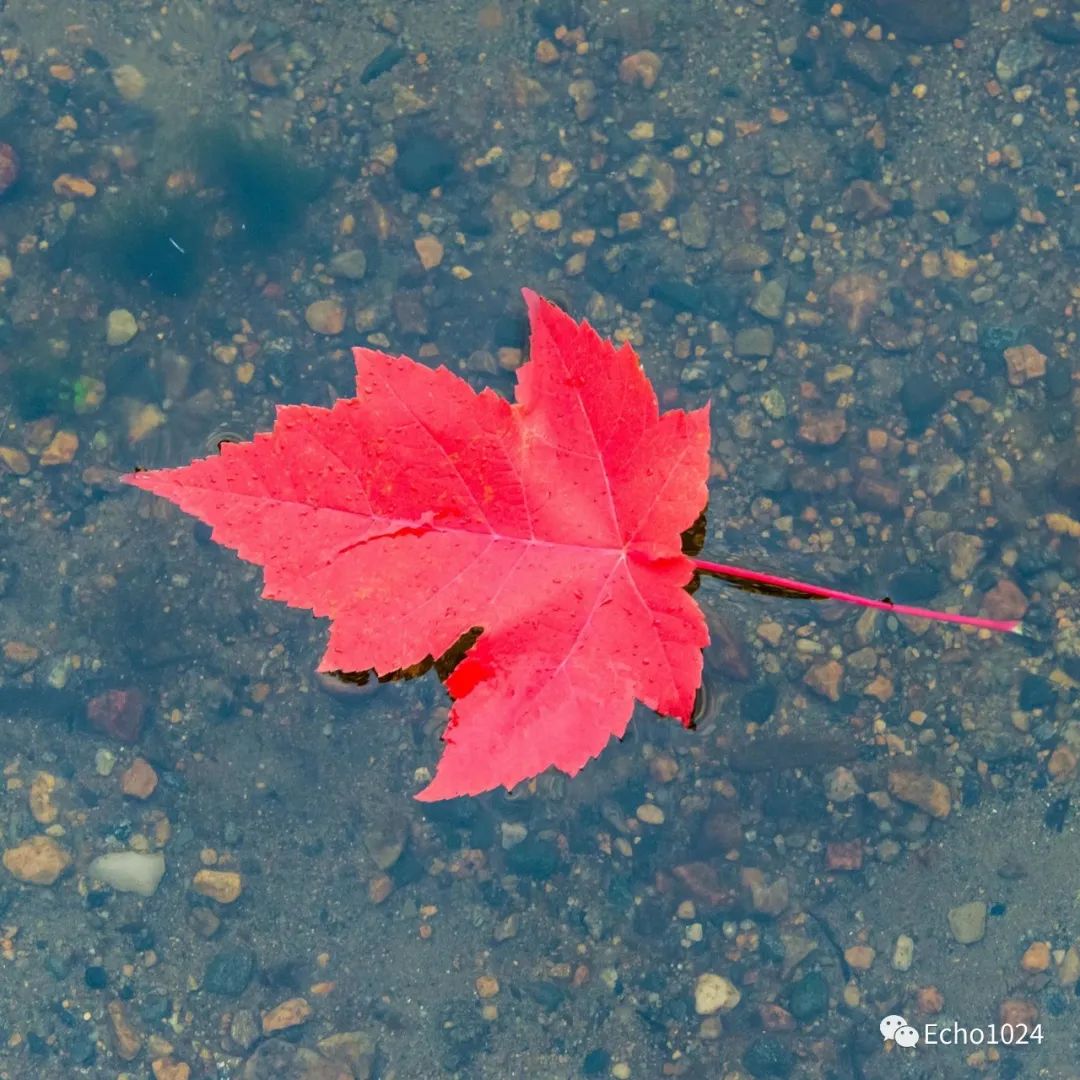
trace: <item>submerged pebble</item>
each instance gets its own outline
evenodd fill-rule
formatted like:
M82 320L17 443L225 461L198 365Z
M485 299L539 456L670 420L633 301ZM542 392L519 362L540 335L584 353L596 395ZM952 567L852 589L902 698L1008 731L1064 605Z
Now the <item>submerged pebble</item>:
M117 891L136 894L146 897L154 894L165 872L165 861L163 853L145 853L133 851L107 853L94 859L88 867L88 875L108 885Z

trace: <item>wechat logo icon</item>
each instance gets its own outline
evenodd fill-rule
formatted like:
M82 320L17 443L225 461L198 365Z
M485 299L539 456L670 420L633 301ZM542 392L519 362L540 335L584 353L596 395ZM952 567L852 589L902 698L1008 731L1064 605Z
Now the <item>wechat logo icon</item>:
M892 1039L899 1047L912 1048L918 1044L920 1036L916 1028L908 1024L907 1020L900 1014L890 1014L880 1022L879 1029L883 1039L887 1041Z

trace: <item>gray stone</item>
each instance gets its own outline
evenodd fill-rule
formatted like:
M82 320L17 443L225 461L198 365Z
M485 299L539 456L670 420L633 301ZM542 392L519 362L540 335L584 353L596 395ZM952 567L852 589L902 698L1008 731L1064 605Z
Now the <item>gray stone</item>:
M765 358L772 355L774 348L774 332L772 327L748 327L741 330L736 334L734 345L734 351L737 356L748 358Z
M689 248L699 250L708 248L712 235L712 224L708 214L701 204L695 201L679 216L679 228L683 244Z
M751 309L759 315L772 321L778 321L782 316L786 298L787 282L780 278L764 283L755 296L751 304Z
M995 66L995 74L999 81L1008 86L1018 82L1021 76L1043 64L1045 55L1042 47L1038 40L1032 37L1010 38L1001 49L998 55Z
M727 251L723 258L723 268L728 271L741 272L749 272L766 267L772 262L772 257L766 248L752 243L742 243L736 245Z
M981 901L972 901L953 908L948 912L948 920L950 931L954 939L961 944L970 945L982 940L985 935L987 915L987 904Z
M365 275L367 266L366 257L363 251L359 249L351 249L334 255L329 264L329 270L332 276L352 280L361 280Z

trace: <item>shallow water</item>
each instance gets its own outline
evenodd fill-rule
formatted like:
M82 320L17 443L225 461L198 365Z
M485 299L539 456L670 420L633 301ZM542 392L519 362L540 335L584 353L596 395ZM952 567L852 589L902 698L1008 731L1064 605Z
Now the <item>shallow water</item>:
M4 765L0 1078L183 1077L761 1077L1078 1076L1079 838L1071 808L1078 761L1080 462L1075 371L1077 24L1068 4L826 3L398 3L45 4L8 0L0 15L0 753ZM433 670L414 680L356 688L315 675L328 624L260 597L260 572L209 541L208 529L117 479L132 468L177 465L270 426L280 403L327 404L352 391L351 345L402 352L510 396L526 342L521 287L533 288L637 351L665 407L713 406L707 556L903 602L1025 619L1026 636L999 636L703 583L696 593L713 631L695 729L638 709L627 735L573 779L551 772L513 791L431 805L411 799L437 763L449 701ZM164 855L166 873L149 896L115 890L88 875L94 857L125 850ZM902 1014L922 1037L915 1048L882 1039L880 1020ZM926 1045L953 1023L984 1031L982 1045Z

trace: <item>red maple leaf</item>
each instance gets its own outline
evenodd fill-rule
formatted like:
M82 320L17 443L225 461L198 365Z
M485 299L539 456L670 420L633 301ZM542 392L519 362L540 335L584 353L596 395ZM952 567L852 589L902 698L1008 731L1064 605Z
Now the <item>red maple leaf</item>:
M437 775L419 798L438 799L512 786L553 766L573 775L626 728L636 699L659 712L689 723L708 635L704 618L686 589L695 565L681 550L681 533L692 525L707 501L709 430L707 409L659 413L656 396L630 345L616 348L533 293L526 294L531 322L531 360L520 368L514 405L489 390L477 393L451 372L356 348L357 394L327 409L300 405L279 408L273 430L181 468L133 474L129 482L167 498L213 527L212 538L265 569L264 595L334 620L320 670L391 672L443 654L473 627L483 631L445 683L454 700Z
M170 500L213 527L212 538L265 569L264 595L333 619L321 671L390 673L445 654L467 633L481 631L445 681L454 702L436 777L417 797L429 801L512 786L553 766L573 775L626 729L635 701L689 724L708 638L704 617L686 589L696 569L751 586L1002 630L1015 624L891 604L771 575L688 558L680 539L706 506L709 438L708 410L659 412L655 394L630 345L617 348L533 293L525 292L531 324L530 361L520 368L514 404L487 390L477 393L451 372L367 349L355 349L358 394L327 409L302 405L279 408L273 430L181 468L131 474L125 480Z

